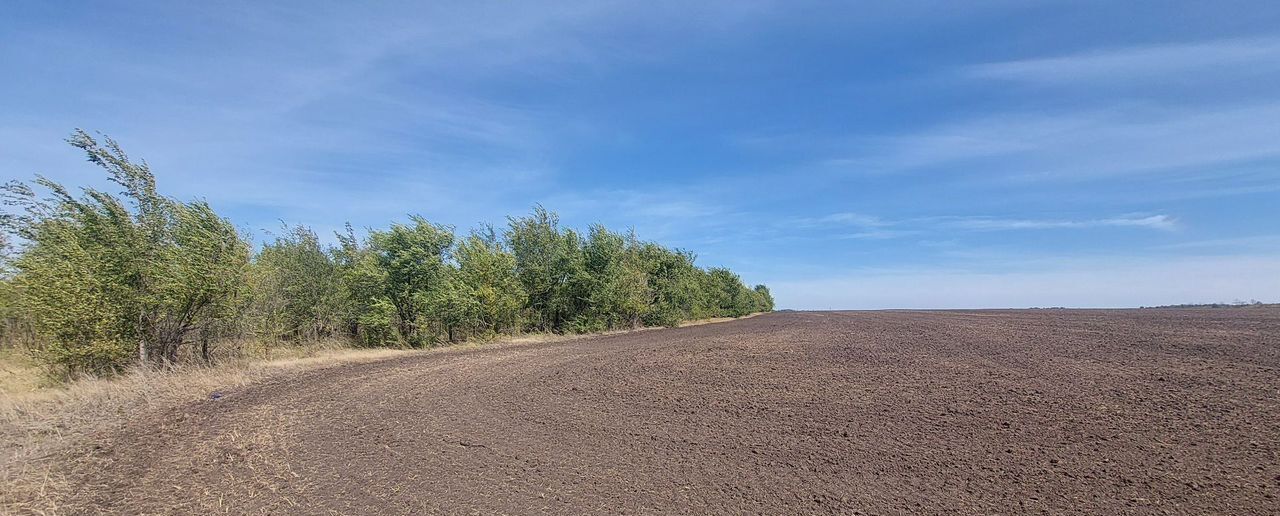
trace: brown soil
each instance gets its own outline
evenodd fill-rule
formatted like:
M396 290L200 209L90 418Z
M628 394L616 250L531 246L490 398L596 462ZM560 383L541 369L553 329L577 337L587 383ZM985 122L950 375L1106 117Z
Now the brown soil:
M448 351L291 374L134 422L124 432L108 435L70 471L79 488L62 499L64 513L575 513L1142 513L1280 513L1280 309L1230 310L887 312L774 313L736 322L550 343Z

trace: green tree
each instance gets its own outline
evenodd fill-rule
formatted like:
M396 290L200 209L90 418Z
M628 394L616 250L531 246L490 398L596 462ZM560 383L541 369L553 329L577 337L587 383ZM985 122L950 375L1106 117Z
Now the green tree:
M754 312L770 312L774 310L774 300L770 291L766 285L758 284L753 289L756 295L757 301Z
M480 325L481 306L471 286L459 280L457 269L449 267L447 280L437 288L429 292L425 298L426 302L427 317L434 326L437 337L452 343L461 341L474 334L475 330Z
M452 272L448 264L454 239L451 228L430 223L418 216L413 216L411 225L393 224L389 230L372 232L368 238L370 251L365 256L381 273L383 298L394 308L398 335L411 346L418 347L433 344L440 335L446 331L445 320L438 316L451 306L455 295L449 291Z
M610 231L602 225L593 225L582 248L583 258L584 280L587 293L587 312L579 315L578 331L596 331L609 328L638 327L649 310L652 300L647 274L642 265L638 249L639 245L632 233L626 236Z
M284 338L297 341L329 336L344 331L344 305L341 292L339 272L334 253L323 247L314 231L302 226L285 227L282 234L265 244L253 261L253 297L251 316L259 334L272 339Z
M648 275L648 284L652 294L652 305L645 319L646 324L666 326L676 326L682 321L705 316L700 310L707 304L706 293L700 280L703 274L694 264L696 258L691 253L671 250L653 243L646 243L641 246L638 253Z
M531 321L537 328L554 331L564 331L570 320L585 311L587 294L583 280L583 255L581 251L581 239L573 230L560 230L558 216L538 205L529 217L509 218L508 242L515 258L517 275L528 296L528 307Z
M15 263L14 283L22 310L30 316L43 339L36 351L42 360L65 371L107 372L125 366L131 355L144 364L175 363L180 349L198 333L208 331L221 319L229 318L241 303L250 249L229 221L220 217L203 201L184 203L157 194L154 177L145 162L133 163L113 139L100 143L84 131L78 131L67 141L85 152L90 161L106 170L110 180L124 187L123 199L102 191L87 188L80 198L53 181L38 177L35 183L49 191L49 197L43 199L26 183L12 182L5 186L6 200L23 211L5 216L6 227L27 243Z
M485 226L480 231L476 231L458 245L455 254L459 269L457 278L473 301L477 312L474 331L490 334L519 331L522 321L521 311L528 300L517 274L515 256L508 251L502 241L491 226Z
M736 317L749 314L753 311L756 304L752 298L754 292L746 288L738 275L725 268L712 268L707 271L704 286L708 295L708 306L712 316L721 317Z
M345 232L336 235L340 245L332 251L339 279L340 301L344 304L341 313L346 330L362 344L369 346L393 346L401 343L397 329L395 308L385 296L387 273L380 267L368 244L356 237L354 230L348 223Z

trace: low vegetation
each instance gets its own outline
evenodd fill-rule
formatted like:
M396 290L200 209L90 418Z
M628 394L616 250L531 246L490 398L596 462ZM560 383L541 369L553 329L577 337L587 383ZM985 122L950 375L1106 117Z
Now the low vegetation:
M696 267L694 255L596 225L583 232L562 226L556 214L539 206L529 215L509 218L504 228L487 226L460 236L453 228L417 217L360 235L350 226L329 246L309 227L289 226L257 250L235 226L202 201L183 202L160 194L147 163L131 160L115 141L78 131L68 140L124 190L119 195L87 188L79 195L53 181L39 177L31 184L14 181L5 185L3 280L0 284L0 330L7 347L19 346L56 377L114 374L137 367L165 367L184 362L212 362L229 353L229 343L258 342L266 346L337 340L361 347L422 348L525 332L580 333L656 325L675 326L686 320L741 316L774 308L767 286L749 287L730 269Z
M1192 303L1152 306L1146 306L1140 307L1146 309L1164 309L1173 308L1202 309L1211 308L1215 309L1226 308L1273 308L1280 305L1276 303L1266 303L1256 300L1245 301L1237 300L1230 303Z

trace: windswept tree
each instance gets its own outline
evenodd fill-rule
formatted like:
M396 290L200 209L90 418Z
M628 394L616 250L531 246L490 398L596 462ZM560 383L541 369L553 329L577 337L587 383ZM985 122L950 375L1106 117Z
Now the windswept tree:
M401 344L413 347L434 345L440 336L449 332L450 324L456 323L457 296L451 289L453 271L449 264L454 238L451 228L431 223L416 215L411 220L412 224L393 224L389 230L371 232L365 243L343 242L349 256L344 276L347 290L359 306L358 321L367 343L377 345Z
M517 275L528 296L528 309L531 323L538 329L549 331L563 331L570 320L584 311L587 301L583 269L583 255L581 251L581 239L575 231L560 228L558 216L540 206L536 206L533 213L527 217L510 218L507 240L515 258Z
M700 310L707 304L706 293L700 280L703 272L695 266L695 256L691 253L666 248L654 243L644 243L638 250L641 262L645 264L649 288L652 294L652 304L647 313L645 320L646 324L665 326L675 326L685 320L708 316Z
M455 252L458 269L457 280L472 299L477 312L472 331L487 335L519 331L523 322L522 312L528 298L517 275L515 256L510 253L492 226L484 226L459 243Z
M272 241L266 243L254 259L252 269L252 299L250 315L251 323L258 334L266 338L299 341L335 335L344 330L342 313L345 307L340 286L338 265L332 252L321 244L316 234L305 226L285 226L283 232Z
M757 312L769 312L774 310L774 300L772 294L766 285L762 284L758 284L752 289L756 295L756 305L754 311Z
M29 184L11 181L4 188L7 203L20 209L4 217L5 226L22 240L24 247L15 262L14 286L20 306L30 315L42 338L37 351L51 364L68 372L85 371L98 373L122 368L132 359L144 364L175 363L181 348L202 331L231 316L242 298L250 248L229 221L217 215L204 201L180 202L158 194L154 176L145 162L132 162L116 142L108 138L102 143L79 129L68 141L86 153L88 160L106 170L110 180L124 188L120 196L88 188L78 198L61 185L42 177L34 182L49 193L44 198Z
M582 248L587 298L587 310L577 318L576 331L598 331L611 328L640 326L652 303L652 295L638 250L639 244L633 234L624 235L612 232L598 224L591 227Z

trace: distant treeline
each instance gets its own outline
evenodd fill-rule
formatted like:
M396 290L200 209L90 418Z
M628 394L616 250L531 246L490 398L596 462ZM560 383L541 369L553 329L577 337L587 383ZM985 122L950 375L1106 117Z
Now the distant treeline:
M81 196L48 179L38 178L34 186L14 180L3 188L8 209L2 222L18 248L6 252L0 293L6 332L29 331L26 347L54 371L108 373L137 364L165 366L186 358L210 360L217 343L246 337L275 343L340 337L362 346L418 348L526 331L587 332L652 325L672 326L689 319L732 316L772 310L773 300L766 286L747 287L735 273L723 268L700 269L689 252L671 249L596 225L584 233L560 226L557 215L538 206L527 216L509 218L504 228L486 226L465 235L418 217L360 237L349 226L331 247L305 226L288 227L256 253L244 235L203 201L183 202L158 194L154 177L145 162L132 162L115 142L78 131L68 140L124 189L119 195L86 188Z
M1189 304L1160 305L1158 306L1145 306L1139 307L1145 309L1189 308L1259 308L1280 306L1280 304L1264 303L1260 301L1254 300L1247 302L1238 300L1231 303L1211 303Z

